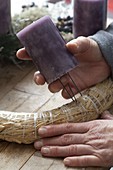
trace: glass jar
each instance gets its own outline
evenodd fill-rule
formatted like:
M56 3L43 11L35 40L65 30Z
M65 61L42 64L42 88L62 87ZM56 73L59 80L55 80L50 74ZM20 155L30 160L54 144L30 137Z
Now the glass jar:
M75 38L79 36L87 36L95 34L98 31L106 28L107 12L107 0L74 0L74 14L73 29L73 33Z

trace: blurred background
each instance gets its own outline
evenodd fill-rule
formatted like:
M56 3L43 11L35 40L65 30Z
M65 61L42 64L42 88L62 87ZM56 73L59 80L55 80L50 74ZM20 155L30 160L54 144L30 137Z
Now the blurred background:
M75 0L11 0L11 4L12 14L13 15L17 13L21 12L22 8L22 6L28 5L32 5L34 3L40 7L47 5L49 1L49 7L53 6L54 5L58 5L60 3L66 3L64 4L72 7L73 5L73 1ZM108 17L109 17L113 18L113 0L108 0ZM72 15L72 12L71 13Z
M11 0L11 10L12 16L15 14L20 13L25 6L28 6L26 7L30 6L35 5L39 7L44 7L42 6L46 7L45 6L51 9L51 8L55 7L57 9L55 10L60 10L60 12L62 7L62 12L64 11L63 8L64 6L64 8L68 7L69 9L69 6L71 10L70 12L72 16L72 11L73 1L75 0ZM65 14L66 16L67 12L67 10Z
M1 54L0 61L9 60L13 61L15 64L15 60L17 60L17 58L15 56L15 50L16 52L19 47L20 49L20 44L17 40L17 38L15 35L15 34L34 21L40 18L45 15L50 15L56 25L58 29L61 33L66 42L67 42L74 38L73 35L73 15L74 11L73 8L74 0L11 0L11 12L12 18L11 27L13 28L14 36L10 35L10 37L5 37L4 40L0 41L2 48L3 46L5 50L0 50ZM113 0L108 0L108 7L107 5L108 11L108 16L107 25L109 25L112 21L113 23ZM7 48L7 46L9 47L13 42L13 44L11 47L12 49ZM7 53L6 54L6 49L8 49ZM8 24L8 29L10 28ZM2 31L5 29L1 29ZM2 21L2 16L1 19ZM6 40L8 39L9 41Z
M113 18L113 0L108 0L108 16L111 18Z

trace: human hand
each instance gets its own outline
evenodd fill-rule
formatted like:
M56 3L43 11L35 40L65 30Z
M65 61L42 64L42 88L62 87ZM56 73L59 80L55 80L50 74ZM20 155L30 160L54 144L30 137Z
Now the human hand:
M79 65L74 69L70 72L70 74L73 79L76 83L80 91L85 89L104 80L105 79L110 75L110 69L108 65L104 59L97 43L93 40L89 38L82 37L78 37L78 38L71 41L66 45L69 51L75 56L78 61ZM49 90L54 93L59 91L62 90L62 96L65 98L69 98L69 96L66 90L64 89L59 81L56 81L48 85ZM61 78L63 83L65 87L71 95L71 92L68 86L69 83L75 95L77 92L75 88L74 88L72 83L67 75L66 75ZM45 82L45 78L38 72L37 74L37 71L34 75L34 81L39 85L43 85ZM30 58L26 52L25 49L22 49L17 52L17 57L21 59L26 59L24 58L30 59Z
M38 132L41 138L41 140L35 142L34 145L37 150L41 150L41 154L44 156L49 157L63 157L64 159L64 163L66 166L77 167L97 166L100 167L109 167L113 166L113 116L108 113L108 111L107 111L103 113L102 117L103 119L91 121L90 122L78 123L71 123L56 125L50 125L43 127L40 128Z

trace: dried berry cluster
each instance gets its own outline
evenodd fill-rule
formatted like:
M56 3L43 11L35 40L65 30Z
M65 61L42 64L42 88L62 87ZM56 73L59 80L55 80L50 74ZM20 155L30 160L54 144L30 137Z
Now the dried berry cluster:
M71 33L72 33L73 25L73 18L69 16L65 17L67 18L58 17L57 20L56 26L60 32Z

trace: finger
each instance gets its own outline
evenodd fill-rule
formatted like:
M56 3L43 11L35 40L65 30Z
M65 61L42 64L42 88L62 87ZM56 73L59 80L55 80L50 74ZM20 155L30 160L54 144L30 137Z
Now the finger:
M77 89L72 87L71 87L68 83L62 91L62 95L65 99L69 99L76 95L78 93Z
M16 54L17 58L24 60L32 60L31 57L30 57L25 49L26 48L21 48L23 49L19 49Z
M106 110L106 112L105 110L101 116L102 119L107 119L112 120L113 119L113 115L111 114L110 113L110 112Z
M65 86L67 84L68 80L66 75L62 77L61 76L60 80L55 81L48 86L49 90L53 93L59 92L59 91L63 89L63 86ZM62 84L63 84L64 85L62 85Z
M89 39L85 37L81 36L79 37L78 38L71 41L66 44L67 48L69 49L72 54L76 55L77 58L77 54L84 53L90 48L90 39Z
M43 147L41 148L41 152L43 156L56 157L62 157L73 156L77 155L75 156L86 155L84 156L92 154L92 147L87 145L71 145L69 146L49 146Z
M37 150L40 150L42 146L63 146L75 144L82 144L86 143L86 135L84 134L80 135L82 134L63 134L65 135L49 138L45 138L39 141L36 141L34 145Z
M41 72L38 71L34 73L34 80L37 85L44 85L45 83L45 79L43 75L39 73Z
M82 123L66 123L58 125L52 125L44 126L40 128L39 128L38 132L39 136L43 137L47 137L60 135L68 133L85 133L89 130L90 126L90 123L89 122L86 122Z
M85 155L83 156L79 156L75 157L77 156L72 157L68 157L64 159L64 164L67 166L76 167L80 167L95 166L93 167L98 166L102 166L103 167L104 166L104 162L101 162L103 161L94 155Z

